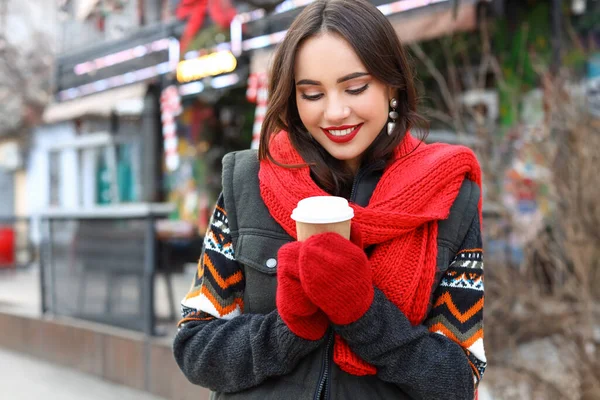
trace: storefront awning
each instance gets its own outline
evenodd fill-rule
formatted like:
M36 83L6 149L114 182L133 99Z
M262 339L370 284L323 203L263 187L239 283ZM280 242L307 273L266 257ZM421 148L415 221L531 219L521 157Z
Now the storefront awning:
M143 102L147 89L147 83L140 83L109 90L77 99L59 103L52 103L46 109L43 116L43 122L47 124L55 123L85 116L95 116L108 117L113 112L119 115L141 115L143 108Z

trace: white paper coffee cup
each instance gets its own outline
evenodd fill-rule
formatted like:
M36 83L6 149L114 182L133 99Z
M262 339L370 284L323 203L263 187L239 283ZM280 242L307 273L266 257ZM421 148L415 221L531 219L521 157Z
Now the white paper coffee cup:
M298 202L297 206L292 213L291 218L296 221L297 233L298 240L302 241L315 234L327 232L335 232L348 239L350 238L350 232L351 220L354 216L354 210L350 207L348 202L345 198L333 196L317 196L304 199Z

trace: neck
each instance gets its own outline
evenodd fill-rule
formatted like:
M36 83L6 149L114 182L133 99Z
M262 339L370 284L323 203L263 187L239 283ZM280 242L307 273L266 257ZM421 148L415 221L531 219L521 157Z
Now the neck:
M361 164L361 157L356 157L358 158L347 160L345 161L346 165L350 168L354 175L356 175L357 174Z

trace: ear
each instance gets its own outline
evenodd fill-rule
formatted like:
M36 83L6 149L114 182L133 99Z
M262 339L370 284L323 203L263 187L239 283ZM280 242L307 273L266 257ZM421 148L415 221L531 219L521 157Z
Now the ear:
M388 102L391 101L392 98L397 98L397 92L395 88L391 87L389 87L388 90Z

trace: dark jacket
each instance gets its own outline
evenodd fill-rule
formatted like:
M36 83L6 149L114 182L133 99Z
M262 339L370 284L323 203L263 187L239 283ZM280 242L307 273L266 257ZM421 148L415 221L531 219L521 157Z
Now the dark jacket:
M309 341L294 335L280 318L275 305L277 252L282 245L293 240L271 217L260 196L256 152L246 151L227 155L223 162L223 195L236 260L242 267L245 281L244 298L244 314L229 320L217 320L195 323L180 330L174 344L175 357L184 372L192 382L214 389L213 398L226 399L471 399L474 391L473 372L463 347L443 336L432 332L422 325L413 327L399 309L377 289L370 309L357 322L343 326L333 326L321 340ZM438 278L449 267L452 255L457 254L456 237L468 237L467 230L476 229L471 248L477 247L479 236L478 219L473 212L473 199L479 199L479 188L467 180L460 192L470 200L462 203L472 211L458 213L460 220L454 222L448 234L457 236L438 241ZM344 373L332 360L333 332L343 336L358 355L378 368L377 376L358 377ZM367 204L381 175L383 164L374 164L359 172L355 181L351 200L362 206Z

